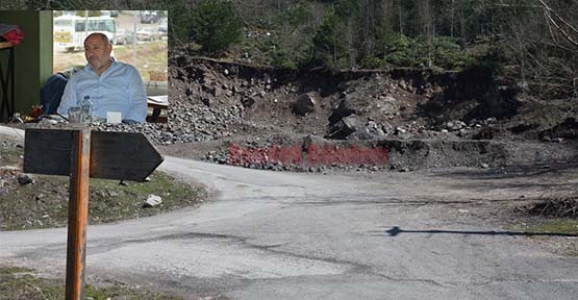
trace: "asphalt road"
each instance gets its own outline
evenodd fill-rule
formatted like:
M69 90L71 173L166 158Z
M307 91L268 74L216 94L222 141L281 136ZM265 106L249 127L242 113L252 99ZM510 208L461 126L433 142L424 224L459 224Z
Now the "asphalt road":
M543 192L538 185L548 181L543 178L481 178L460 173L386 173L379 176L324 175L268 172L216 165L167 156L160 168L188 180L204 183L216 193L215 199L200 206L158 216L113 224L89 226L86 268L87 279L108 278L161 290L170 290L192 299L208 295L222 295L232 299L490 299L576 299L578 294L578 258L555 254L542 244L553 237L532 238L504 230L489 214L502 199L513 199ZM65 269L66 228L17 232L0 232L0 263L36 268L45 274L62 275ZM490 200L496 203L489 207L483 203Z

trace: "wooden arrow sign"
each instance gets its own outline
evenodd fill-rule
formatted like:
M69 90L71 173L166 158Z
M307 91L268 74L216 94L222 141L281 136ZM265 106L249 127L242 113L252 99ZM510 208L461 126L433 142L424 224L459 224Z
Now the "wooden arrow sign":
M84 269L86 253L86 230L88 218L89 185L90 177L98 178L143 181L162 163L163 158L142 133L102 132L93 132L87 127L76 129L25 129L25 147L23 172L28 173L70 176L69 215L67 258L66 287L65 300L84 300Z
M163 158L142 133L108 132L92 131L91 135L90 158L90 177L95 178L143 181L163 162ZM63 129L26 129L25 134L24 173L70 176L71 164L71 156L73 145L73 137L75 130Z

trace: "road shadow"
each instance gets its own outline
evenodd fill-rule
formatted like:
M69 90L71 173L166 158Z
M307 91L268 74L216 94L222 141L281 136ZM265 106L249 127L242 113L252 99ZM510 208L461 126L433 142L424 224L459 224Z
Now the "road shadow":
M397 226L395 226L383 232L390 236L395 237L403 233L414 233L437 234L451 234L474 235L479 235L502 236L549 236L572 237L578 237L577 233L540 232L526 232L504 231L482 231L460 230L408 230L402 229Z

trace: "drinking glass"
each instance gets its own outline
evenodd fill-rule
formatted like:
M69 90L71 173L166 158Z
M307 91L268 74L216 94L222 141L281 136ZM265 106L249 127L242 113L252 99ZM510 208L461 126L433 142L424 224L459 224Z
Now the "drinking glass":
M77 106L73 106L68 109L68 119L70 123L79 123L81 120L81 107Z

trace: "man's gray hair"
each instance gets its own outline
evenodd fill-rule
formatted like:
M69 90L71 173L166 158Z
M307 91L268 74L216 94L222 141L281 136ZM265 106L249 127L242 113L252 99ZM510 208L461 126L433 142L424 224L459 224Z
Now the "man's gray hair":
M111 43L107 36L103 33L99 32L95 32L88 35L85 39L85 41L92 36L100 36L103 41L106 44L104 45L111 44Z

